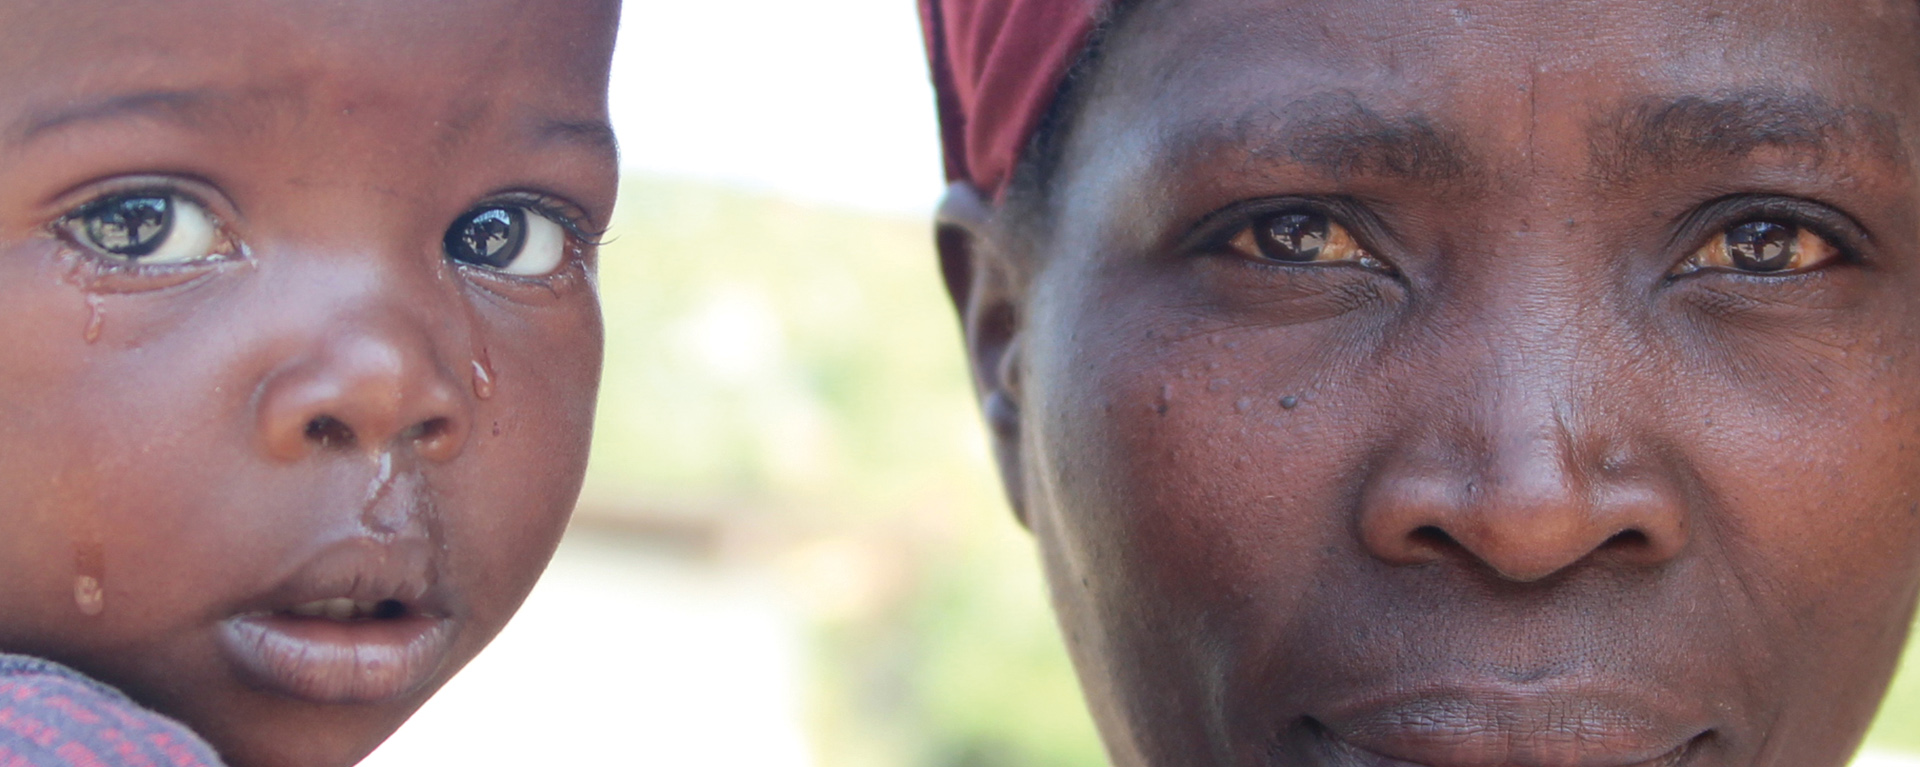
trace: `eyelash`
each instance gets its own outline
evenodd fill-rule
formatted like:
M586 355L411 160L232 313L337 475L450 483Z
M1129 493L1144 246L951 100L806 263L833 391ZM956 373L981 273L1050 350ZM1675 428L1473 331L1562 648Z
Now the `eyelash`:
M1359 237L1370 241L1371 227L1360 224L1359 205L1344 199L1279 198L1239 203L1207 215L1191 227L1181 240L1189 245L1187 249L1207 253L1222 252L1238 232L1267 218L1289 213L1308 213L1323 216L1342 225Z
M1825 204L1797 198L1757 195L1735 195L1714 200L1699 207L1680 221L1678 242L1691 242L1691 246L1676 251L1689 256L1724 231L1746 222L1763 220L1792 225L1806 230L1830 242L1839 253L1838 265L1861 263L1866 232L1858 222ZM1212 255L1230 252L1229 243L1243 230L1271 217L1294 212L1313 213L1343 226L1372 257L1379 259L1379 251L1371 245L1379 229L1358 204L1347 199L1280 198L1239 203L1209 215L1193 226L1183 240L1189 243L1188 251ZM1301 264L1259 263L1254 266L1271 269L1327 268L1346 264ZM1671 274L1669 281L1685 279L1701 272ZM1803 272L1766 277L1770 279L1784 279ZM1382 259L1387 274L1398 271Z
M589 216L581 208L563 198L536 191L516 191L485 198L473 207L483 207L490 204L518 205L558 223L581 247L596 248L605 244L606 229L588 224ZM66 225L96 206L116 198L141 196L180 197L206 210L223 231L231 237L227 219L216 212L218 206L210 205L204 196L181 184L155 183L134 183L124 186L113 186L69 207L67 211L44 226L49 232L63 241L67 240ZM158 268L158 265L131 263L115 263L116 267ZM244 244L235 236L235 243L244 250ZM70 243L73 247L90 252L86 247Z
M1676 242L1691 243L1690 247L1678 250L1687 257L1727 230L1748 222L1769 221L1800 227L1831 243L1840 255L1834 265L1860 264L1864 261L1864 244L1870 239L1864 227L1849 216L1825 204L1800 198L1766 195L1742 194L1719 198L1698 207L1681 219ZM1688 272L1670 275L1668 281L1683 279L1704 272ZM1764 278L1781 279L1810 272L1792 272ZM1817 272L1830 267L1822 266L1809 271ZM1710 273L1727 273L1716 270Z
M532 212L545 216L561 226L573 240L583 247L596 248L605 244L606 229L591 226L588 222L588 215L576 205L562 198L544 193L529 191L521 191L502 194L483 200L473 207L504 204L521 206Z

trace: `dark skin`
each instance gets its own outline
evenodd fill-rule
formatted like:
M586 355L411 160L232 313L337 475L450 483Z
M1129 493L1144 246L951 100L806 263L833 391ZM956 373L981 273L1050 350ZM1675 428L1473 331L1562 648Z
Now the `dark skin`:
M1868 724L1903 645L1920 577L1920 219L1915 184L1920 101L1920 9L1898 2L1485 2L1174 0L1150 3L1119 25L1076 110L1045 194L991 206L960 184L941 213L941 248L1011 500L1041 546L1059 622L1116 765L1584 765L1844 765Z
M604 94L619 4L610 0L495 0L139 3L64 0L7 4L0 12L0 306L14 339L0 348L0 649L61 660L192 726L235 765L350 765L373 749L498 632L530 589L555 547L583 476L602 349L590 238L610 214L617 178Z

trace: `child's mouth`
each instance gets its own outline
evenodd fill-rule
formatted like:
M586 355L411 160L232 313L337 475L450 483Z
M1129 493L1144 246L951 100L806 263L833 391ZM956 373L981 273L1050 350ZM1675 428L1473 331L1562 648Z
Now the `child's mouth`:
M456 627L431 579L424 554L430 547L356 539L329 548L280 588L220 624L219 643L230 664L253 686L270 692L319 703L373 703L402 697L418 690L437 675L452 647Z
M324 618L335 621L389 620L407 616L408 607L398 600L391 599L376 601L357 600L342 597L310 601L293 606L286 612L294 616L314 618Z

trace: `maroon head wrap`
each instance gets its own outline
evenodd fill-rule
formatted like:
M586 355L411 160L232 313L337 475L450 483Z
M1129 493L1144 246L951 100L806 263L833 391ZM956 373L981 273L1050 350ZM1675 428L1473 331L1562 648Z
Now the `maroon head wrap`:
M1022 152L1053 101L1061 83L1081 51L1096 23L1097 0L918 0L938 101L948 180L970 182L989 199L998 200L1004 192Z

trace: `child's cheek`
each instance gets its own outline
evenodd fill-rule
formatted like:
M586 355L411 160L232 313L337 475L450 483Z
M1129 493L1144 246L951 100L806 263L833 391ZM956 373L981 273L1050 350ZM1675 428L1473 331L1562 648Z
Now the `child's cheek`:
M0 319L9 337L0 347L0 542L0 571L8 584L5 609L27 609L50 618L44 625L100 630L143 624L176 600L154 592L155 574L170 572L189 585L213 563L237 564L238 557L203 558L235 543L246 526L237 526L203 496L230 480L211 469L245 460L220 431L231 424L229 387L205 375L207 359L178 358L146 345L156 338L153 321L166 326L179 307L143 296L98 294L83 289L73 277L73 255L50 237L29 237L0 245ZM157 539L177 542L167 546L152 546Z
M580 282L531 305L473 296L477 333L487 371L469 447L449 470L440 492L450 501L447 520L458 575L468 579L478 636L466 637L475 647L506 623L544 569L577 500L586 465L602 356L602 327L597 298L588 283Z

